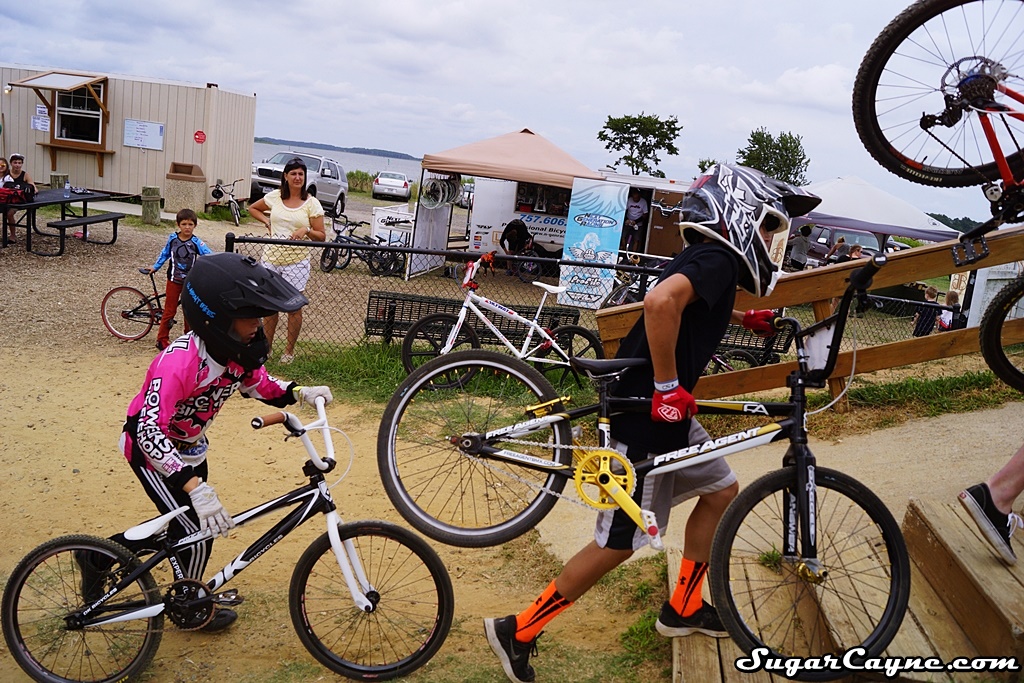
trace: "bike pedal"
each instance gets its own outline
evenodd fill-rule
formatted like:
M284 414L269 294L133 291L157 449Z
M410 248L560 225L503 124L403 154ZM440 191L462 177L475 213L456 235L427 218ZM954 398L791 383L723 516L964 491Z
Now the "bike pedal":
M972 264L988 256L989 250L985 237L981 236L971 241L967 242L962 241L952 246L954 264L958 267Z
M664 550L664 544L657 523L655 514L649 510L641 510L641 517L644 523L644 531L648 534L651 547L656 550Z
M241 604L244 602L244 597L239 595L237 589L230 589L230 590L217 594L212 597L212 602L219 605L226 606L233 606Z

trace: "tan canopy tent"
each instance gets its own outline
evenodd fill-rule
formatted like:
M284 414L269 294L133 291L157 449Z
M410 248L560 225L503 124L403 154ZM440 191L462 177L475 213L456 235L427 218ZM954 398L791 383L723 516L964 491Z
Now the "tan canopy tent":
M543 137L527 129L458 147L441 153L424 155L421 166L430 172L451 173L532 183L565 188L572 188L574 178L603 179L601 175L590 169Z

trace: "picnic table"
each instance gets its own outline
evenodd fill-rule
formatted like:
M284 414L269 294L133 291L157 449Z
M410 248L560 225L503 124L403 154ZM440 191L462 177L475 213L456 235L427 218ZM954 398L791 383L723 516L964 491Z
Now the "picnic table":
M0 246L6 248L9 243L7 210L25 211L22 221L15 220L15 226L25 227L25 235L26 250L41 255L53 256L63 253L66 229L82 226L82 237L87 241L96 241L88 238L88 225L109 221L113 223L113 238L100 243L112 244L117 238L117 221L125 215L107 213L88 216L88 203L109 199L110 195L94 191L71 192L69 197L64 197L63 187L38 191L32 201L15 204L0 204L0 223L2 223L2 237L0 237ZM36 220L37 209L59 205L61 210L61 220L48 222L47 226L53 228L58 232L47 232L39 229ZM50 237L59 237L59 250L51 252L39 252L32 248L32 234ZM72 204L81 204L81 216L74 213Z

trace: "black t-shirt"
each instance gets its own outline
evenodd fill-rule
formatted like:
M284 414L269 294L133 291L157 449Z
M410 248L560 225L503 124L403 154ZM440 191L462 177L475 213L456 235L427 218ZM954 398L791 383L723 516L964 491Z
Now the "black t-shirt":
M524 224L516 224L510 223L504 230L499 241L508 253L520 253L526 245L529 238L529 234Z
M732 314L738 275L737 259L728 248L715 242L690 245L668 264L659 280L663 280L678 272L687 276L699 298L685 308L681 317L679 335L675 354L679 383L691 392L724 335ZM649 413L614 414L611 421L612 436L631 447L658 454L688 446L689 420L676 423L652 422ZM653 396L653 367L647 366L627 370L612 391L615 396L648 397ZM652 358L642 315L621 343L617 354L617 358Z

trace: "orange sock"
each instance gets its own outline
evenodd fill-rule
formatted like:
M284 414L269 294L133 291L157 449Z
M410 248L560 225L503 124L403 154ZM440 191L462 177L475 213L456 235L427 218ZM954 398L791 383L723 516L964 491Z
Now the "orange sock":
M707 563L697 562L683 558L680 567L678 582L669 601L672 608L683 617L690 616L702 606L702 585L708 569Z
M517 623L516 639L520 642L529 642L537 636L544 626L562 611L574 603L567 600L556 590L554 580L549 585L533 603L516 617Z

